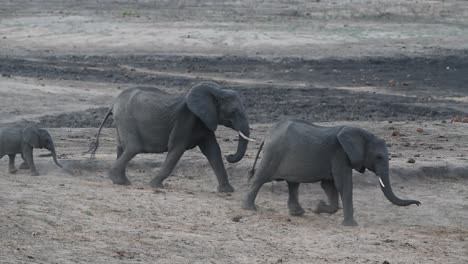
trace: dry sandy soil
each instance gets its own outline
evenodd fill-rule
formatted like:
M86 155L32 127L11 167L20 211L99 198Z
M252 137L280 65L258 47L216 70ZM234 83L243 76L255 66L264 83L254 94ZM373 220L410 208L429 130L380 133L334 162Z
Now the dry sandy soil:
M458 1L218 1L59 1L47 0L40 3L19 0L3 2L0 7L0 125L25 120L47 128L53 136L64 170L54 166L50 158L37 156L43 151L36 151L36 161L41 177L31 177L27 171L7 174L7 158L0 159L0 263L468 263L468 123L450 123L453 116L468 117L468 1ZM104 131L101 146L94 160L83 154L113 98L124 89L138 85L157 87L173 93L182 93L201 80L215 81L238 92L244 100L252 126L252 137L259 139L250 146L245 158L237 164L225 164L236 193L216 194L216 179L206 160L198 150L187 151L163 189L152 189L147 184L158 171L165 155L140 155L132 161L127 174L134 185L126 187L112 185L106 174L115 157L115 132L110 123ZM307 213L301 217L289 217L286 204L287 188L284 182L267 183L259 193L256 212L241 210L240 200L248 185L247 176L261 140L271 124L282 117L297 117L327 125L346 124L365 128L387 140L391 154L392 187L399 197L421 200L422 206L396 207L384 198L373 173L354 174L354 208L358 227L341 227L342 211L332 216L313 214L314 206L325 196L318 183L301 185L301 202ZM216 132L224 154L232 153L237 145L235 132L222 128Z

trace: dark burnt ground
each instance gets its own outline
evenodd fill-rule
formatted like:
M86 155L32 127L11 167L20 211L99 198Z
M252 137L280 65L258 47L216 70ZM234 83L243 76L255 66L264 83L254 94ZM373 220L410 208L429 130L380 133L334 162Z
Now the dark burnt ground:
M442 101L427 101L427 98L416 98L368 93L356 93L332 89L295 89L263 88L251 89L231 87L240 93L244 100L245 107L248 111L249 118L252 123L265 123L274 122L283 117L294 117L313 121L362 120L386 120L390 121L419 120L443 120L455 116L466 116L467 112L454 110L453 108L438 105L446 102ZM79 112L66 113L45 116L39 119L40 125L46 127L98 127L109 108L103 107ZM105 126L110 128L112 121L111 116Z
M48 79L77 80L163 87L177 93L185 91L197 82L214 79L225 87L238 91L243 98L252 123L264 123L273 122L284 116L288 116L315 121L361 120L441 120L456 116L468 116L467 103L452 101L446 97L459 98L468 95L468 52L462 52L456 56L409 58L371 58L356 60L308 60L292 58L280 59L271 59L236 57L150 56L127 56L123 57L83 56L52 57L36 59L0 58L0 73L4 76L12 75ZM99 125L107 109L103 107L85 111L44 117L40 119L40 124L47 127L95 127ZM391 93L398 93L406 95L387 95L370 92L358 92L335 89L333 87L367 87L379 88ZM292 83L304 83L299 88Z

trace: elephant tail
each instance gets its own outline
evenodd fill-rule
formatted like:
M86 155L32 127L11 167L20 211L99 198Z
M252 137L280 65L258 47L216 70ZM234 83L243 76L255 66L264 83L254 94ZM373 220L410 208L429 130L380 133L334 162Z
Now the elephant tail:
M255 167L261 151L265 142L266 141L263 141L260 146L258 151L252 168L249 172L249 176L248 180L250 180L252 178L255 173Z
M112 113L113 108L111 106L110 108L106 115L104 119L101 123L98 131L96 135L96 139L90 143L90 147L89 148L86 152L82 153L85 154L90 153L92 158L96 157L95 156L95 154L99 146L99 139L101 131L105 123L109 117Z

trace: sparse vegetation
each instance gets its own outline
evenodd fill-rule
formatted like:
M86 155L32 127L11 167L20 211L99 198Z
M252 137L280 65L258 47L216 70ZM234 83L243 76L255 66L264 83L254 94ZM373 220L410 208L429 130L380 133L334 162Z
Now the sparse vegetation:
M121 12L122 17L140 17L140 13L136 10L132 10L128 9Z
M85 210L87 211L82 211L83 214L90 216L94 216L94 215L91 211Z

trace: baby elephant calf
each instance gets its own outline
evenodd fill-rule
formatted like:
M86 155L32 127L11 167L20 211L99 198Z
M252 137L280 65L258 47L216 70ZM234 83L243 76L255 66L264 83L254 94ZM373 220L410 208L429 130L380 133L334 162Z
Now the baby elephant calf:
M302 120L284 120L274 125L269 132L258 153L250 176L254 176L251 186L243 200L242 207L246 209L255 210L255 199L258 192L264 183L276 180L284 180L288 182L289 193L288 206L291 215L302 215L304 211L299 203L298 192L300 183L307 183L320 182L328 198L328 203L320 201L315 212L333 214L339 209L339 195L343 203L344 217L343 224L350 226L357 225L353 217L352 186L352 169L362 173L367 169L375 173L379 178L381 188L387 199L395 205L406 206L413 204L419 205L420 201L412 200L402 200L395 196L391 188L389 176L389 162L388 153L385 141L362 129L346 126L326 127L318 126ZM254 172L255 164L263 145L265 149L258 171Z
M56 151L51 136L46 130L38 128L34 126L16 125L8 125L10 126L0 127L0 159L7 154L9 157L9 172L14 174L17 170L14 163L16 154L20 154L24 161L20 166L21 169L30 169L33 176L39 175L33 161L33 148L45 148L51 151L51 154L56 165L62 167L58 162L56 158Z

